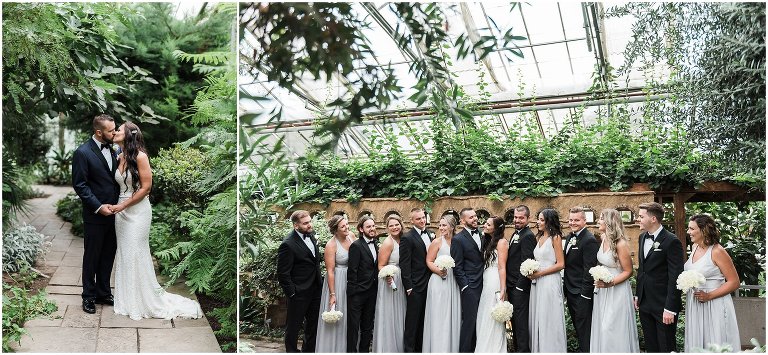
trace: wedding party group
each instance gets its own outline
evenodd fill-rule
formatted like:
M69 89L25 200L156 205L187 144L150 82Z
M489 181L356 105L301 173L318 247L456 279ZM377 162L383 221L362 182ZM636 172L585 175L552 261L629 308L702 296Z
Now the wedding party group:
M741 349L731 293L737 289L740 281L731 258L719 243L720 233L713 218L703 213L690 217L687 232L693 245L686 262L681 240L662 226L664 207L656 202L640 204L637 222L641 230L638 246L638 269L634 270L629 240L619 211L608 208L600 213L597 236L588 230L585 210L575 206L568 211L569 232L562 231L560 216L554 208L544 208L535 215L535 233L530 227L531 212L525 204L514 208L514 234L505 238L505 219L493 215L480 229L477 213L471 208L461 209L458 222L451 213L440 217L436 234L428 230L425 210L417 207L410 212L411 229L406 232L400 215L390 214L385 218L387 237L379 244L376 224L370 216L360 217L353 234L346 217L335 215L327 223L333 237L326 243L324 255L320 255L309 212L297 209L290 217L294 229L280 244L277 259L278 279L287 299L286 352L508 352L507 322L511 322L511 341L515 352L567 352L566 311L572 319L580 352L639 352L638 319L642 330L645 352L676 352L676 324L682 311L685 315L685 352L694 351L715 344L729 346L734 352ZM634 273L637 281L634 293L629 280ZM304 329L302 347L298 347L299 330ZM324 261L327 275L321 276L320 263ZM682 293L687 299L682 310Z

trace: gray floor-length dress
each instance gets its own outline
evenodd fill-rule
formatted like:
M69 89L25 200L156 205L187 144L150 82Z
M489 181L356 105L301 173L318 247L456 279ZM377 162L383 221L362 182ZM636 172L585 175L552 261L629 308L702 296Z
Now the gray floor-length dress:
M461 308L460 291L455 279L452 268L449 268L445 279L434 273L430 276L427 292L423 341L423 353L459 353L459 342L461 318ZM450 256L450 246L443 238L437 256L445 255Z
M378 278L378 285L372 347L373 351L377 353L390 352L404 352L404 346L403 339L406 308L406 298L401 275L399 269L399 244L395 241L392 253L388 261L388 265L394 265L398 267L398 271L394 278L397 286L397 291L393 291L391 287L386 281L386 279Z
M550 352L565 353L567 349L565 327L563 287L560 272L539 277L531 287L529 309L529 329L531 333L531 352ZM540 265L540 270L548 268L556 263L556 259L550 236L545 240L541 246L537 245L534 250L534 256Z
M690 289L686 297L685 322L685 339L684 344L685 352L689 352L706 347L710 343L720 345L730 345L733 351L737 352L741 350L739 332L732 298L730 294L702 303L693 297L694 290ZM683 270L698 270L706 279L704 286L698 289L709 292L721 286L725 281L723 273L713 262L711 256L713 246L709 246L705 254L694 263L691 256L685 264Z
M631 287L629 279L617 285L606 288L594 288L598 291L593 298L593 308L590 341L590 353L634 353L639 352L639 340ZM599 264L605 266L614 277L622 272L621 266L614 258L610 249L604 252L602 247L598 250L597 257Z
M343 313L342 317L337 323L329 324L322 320L322 312L329 311L328 306L330 297L330 293L328 289L328 278L324 277L320 307L320 315L318 322L316 341L316 352L321 353L341 353L346 352L347 308L346 292L347 284L347 267L349 256L348 250L345 250L340 242L334 237L336 245L334 276L334 291L336 295L336 304L335 309Z

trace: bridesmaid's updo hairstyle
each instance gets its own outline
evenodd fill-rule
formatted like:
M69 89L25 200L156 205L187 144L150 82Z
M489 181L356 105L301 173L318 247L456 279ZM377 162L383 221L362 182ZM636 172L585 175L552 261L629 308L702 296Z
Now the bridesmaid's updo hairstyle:
M690 221L694 221L701 231L704 240L704 244L708 246L716 244L719 244L719 240L721 235L719 229L718 229L714 220L712 217L706 214L698 214L691 217Z
M490 265L492 261L496 259L497 256L494 254L498 241L504 238L505 223L503 218L497 216L493 216L489 218L494 228L494 233L491 235L484 233L484 239L483 257L486 268Z
M330 232L334 236L338 230L338 227L341 221L346 219L344 218L346 217L339 215L334 215L334 216L330 218L327 224Z
M128 121L123 124L124 136L123 148L124 146L123 157L126 162L126 170L131 174L132 180L131 184L135 192L138 188L139 182L140 182L138 169L137 158L139 152L147 153L144 142L142 133L138 126L132 122ZM126 183L128 174L125 174L124 179L124 183Z
M558 213L555 209L549 208L545 208L539 212L539 214L542 214L544 219L545 228L550 236L551 237L558 236L562 236L561 226ZM538 236L543 236L545 230L538 230ZM537 219L538 215L537 213Z

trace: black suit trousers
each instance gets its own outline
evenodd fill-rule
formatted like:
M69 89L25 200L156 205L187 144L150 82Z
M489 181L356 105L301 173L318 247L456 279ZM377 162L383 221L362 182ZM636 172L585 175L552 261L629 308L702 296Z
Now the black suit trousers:
M377 290L375 287L370 291L349 297L347 308L348 317L347 324L347 353L368 353L370 350L373 334L374 321L376 305L376 294Z
M427 293L425 288L424 292L419 292L412 290L411 295L407 296L407 303L405 319L404 334L404 351L407 353L422 352L424 328L425 313Z
M84 223L84 248L82 274L82 279L83 289L82 298L86 299L105 298L111 295L110 280L116 252L116 236L114 223L102 224L88 223Z
M651 353L665 353L676 352L676 339L675 335L678 318L676 315L673 323L669 325L665 325L661 320L650 313L642 311L639 311L639 318L643 332L646 348L646 352Z
M567 301L567 308L577 335L579 346L578 352L589 352L591 331L592 309L592 301L582 297L581 294L575 294L564 290Z
M530 353L530 333L528 324L529 320L529 307L530 291L521 291L514 287L507 287L509 300L513 305L513 315L512 319L513 329L513 342L515 346L515 351L519 353Z
M480 297L482 291L482 287L476 288L467 287L461 294L462 318L460 332L459 351L462 353L471 353L475 351L477 337L476 330L476 323Z
M304 334L301 352L314 352L315 350L317 327L319 314L320 298L320 293L318 288L317 292L311 292L306 295L301 295L297 294L287 300L287 317L285 341L286 352L298 352L297 343L299 330L304 322Z

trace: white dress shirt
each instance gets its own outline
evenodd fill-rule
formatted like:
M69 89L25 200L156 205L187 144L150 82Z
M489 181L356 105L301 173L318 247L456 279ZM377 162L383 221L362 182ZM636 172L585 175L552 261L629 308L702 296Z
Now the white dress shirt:
M646 238L644 241L644 257L647 257L650 252L653 248L653 245L655 241L655 238L659 235L663 228L663 226L660 226L657 230L653 232L649 232L649 234L653 236L652 238Z
M481 242L479 234L479 230L478 229L478 233L473 235L472 232L474 230L466 227L465 228L471 236L478 248L478 250L482 250L481 247Z
M418 228L414 227L414 228L419 234L421 239L424 243L426 248L428 248L431 242L428 235L425 231L421 230Z
M377 261L377 255L373 243L369 243L375 239L370 239L366 237L364 237L365 242L366 242L371 253L375 262Z
M101 152L105 159L110 170L111 171L113 167L112 166L112 157L110 149L106 148L101 149L101 145L106 142L101 142L97 140L95 134L92 138L99 148L100 148Z
M314 257L315 255L315 248L311 238L305 238L303 234L297 231L296 232L311 252Z

